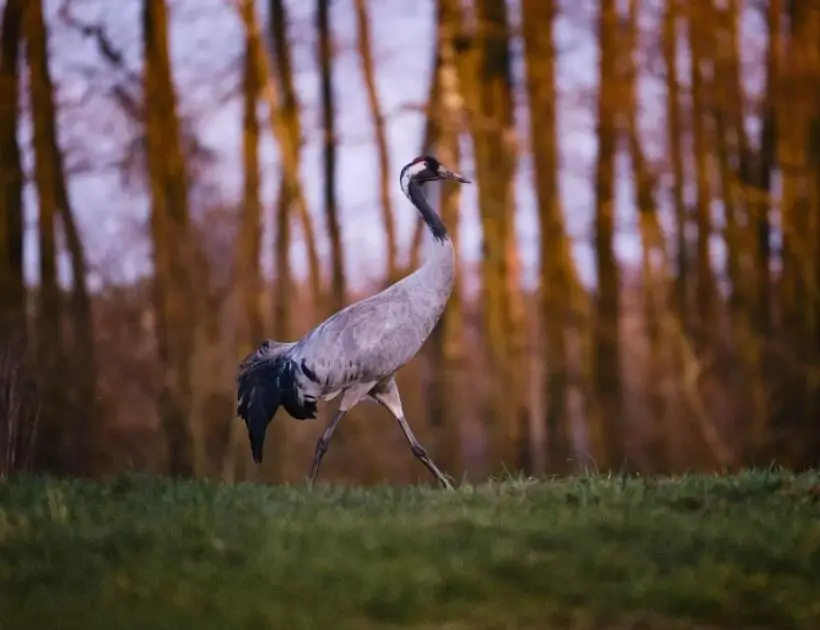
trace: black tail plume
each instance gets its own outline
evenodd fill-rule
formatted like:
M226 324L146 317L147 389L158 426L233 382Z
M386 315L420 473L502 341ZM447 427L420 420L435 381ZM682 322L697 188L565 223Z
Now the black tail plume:
M237 414L246 422L253 458L257 464L261 462L266 429L281 405L293 418L300 419L316 418L316 399L306 399L300 395L296 375L298 366L286 352L293 344L266 341L254 352L245 357L240 364L237 379Z
M284 394L281 388L282 383L281 374L288 359L281 356L272 356L266 353L267 348L265 343L259 350L245 358L240 365L237 381L237 413L246 423L254 463L261 464L266 430L282 402Z

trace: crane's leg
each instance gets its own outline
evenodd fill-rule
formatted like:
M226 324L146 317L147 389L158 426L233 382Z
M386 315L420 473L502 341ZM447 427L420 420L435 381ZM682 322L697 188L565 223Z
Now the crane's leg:
M430 458L425 449L418 441L405 418L398 389L393 377L380 383L370 391L369 395L387 409L397 421L402 429L415 457L428 468L428 469L447 490L453 490L451 483Z
M336 428L346 413L346 411L340 408L333 417L331 421L317 442L309 480L309 484L313 485L315 479L318 474L322 459L328 447L331 438Z
M314 458L308 483L312 486L318 474L322 459L328 448L331 439L337 427L350 408L351 408L367 395L367 392L371 390L374 384L374 382L355 385L345 391L338 410L329 424L317 442Z

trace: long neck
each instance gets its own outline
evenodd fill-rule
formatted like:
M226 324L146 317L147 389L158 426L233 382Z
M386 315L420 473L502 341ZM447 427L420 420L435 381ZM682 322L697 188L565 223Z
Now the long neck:
M430 205L417 182L410 180L407 185L406 190L407 195L410 200L417 208L436 242L440 242L449 241L449 236L445 226L437 214Z

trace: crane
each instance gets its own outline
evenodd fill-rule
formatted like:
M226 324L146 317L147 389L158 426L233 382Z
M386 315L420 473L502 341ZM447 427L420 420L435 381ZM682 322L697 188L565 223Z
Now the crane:
M329 401L341 394L340 406L317 442L309 479L313 485L333 434L348 411L363 399L374 400L389 411L401 427L413 454L445 488L452 489L450 482L435 464L415 436L405 417L395 377L397 371L415 356L440 318L452 291L455 269L453 246L443 222L429 204L422 190L424 184L441 179L467 183L471 181L441 165L436 158L422 155L403 167L399 178L402 191L419 212L433 238L432 250L426 261L415 271L376 294L343 308L293 343L268 340L240 361L237 377L237 413L246 423L253 461L261 464L266 430L280 405L294 420L316 419L318 401Z

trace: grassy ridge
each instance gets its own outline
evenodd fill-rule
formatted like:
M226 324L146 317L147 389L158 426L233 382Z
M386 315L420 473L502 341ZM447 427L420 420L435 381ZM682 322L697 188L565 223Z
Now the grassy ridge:
M0 625L1 629L58 628L176 629L427 628L475 629L506 628L820 628L820 477L763 472L730 477L688 477L659 481L584 477L561 481L514 481L463 488L452 494L426 489L295 488L172 482L130 475L102 484L23 479L0 484Z

